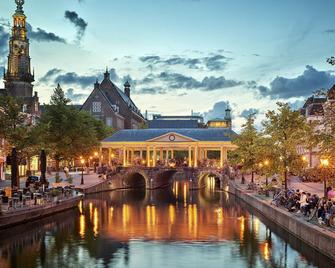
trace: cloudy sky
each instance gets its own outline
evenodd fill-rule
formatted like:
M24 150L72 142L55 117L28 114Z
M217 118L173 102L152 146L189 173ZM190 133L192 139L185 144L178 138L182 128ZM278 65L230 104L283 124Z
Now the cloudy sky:
M35 88L41 97L41 102L47 103L55 85L59 83L76 104L82 102L91 91L96 78L100 79L107 66L110 70L114 81L121 89L125 79L132 83L132 97L142 111L172 115L183 114L190 114L191 110L203 114L208 118L221 117L228 102L233 111L235 129L239 127L248 113L256 112L260 122L266 110L274 108L277 101L291 102L294 107L301 105L304 99L319 88L328 88L335 83L334 67L326 63L327 57L334 55L335 23L333 17L335 0L140 0L27 0L24 9L28 19L32 62L36 77ZM14 0L0 0L0 68L5 67L8 50L7 45L12 14L15 8Z

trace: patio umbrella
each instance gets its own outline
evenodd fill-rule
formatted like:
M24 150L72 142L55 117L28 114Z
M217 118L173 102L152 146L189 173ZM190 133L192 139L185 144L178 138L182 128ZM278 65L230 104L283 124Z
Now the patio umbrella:
M47 180L46 182L46 169L47 165L46 160L46 155L45 150L41 150L40 159L40 168L41 174L40 181L44 184L46 184Z
M11 157L11 187L14 188L19 188L19 183L18 170L17 153L15 146L12 150Z

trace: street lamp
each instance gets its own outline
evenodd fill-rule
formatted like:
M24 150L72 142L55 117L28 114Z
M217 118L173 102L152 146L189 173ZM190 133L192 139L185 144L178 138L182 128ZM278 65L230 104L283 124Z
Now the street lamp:
M84 159L80 159L82 160L80 161L82 165L81 181L81 185L84 185L84 168L85 160Z
M321 159L320 160L320 164L322 168L328 168L329 164L329 159L325 158ZM327 180L325 175L324 178L324 197L327 198Z

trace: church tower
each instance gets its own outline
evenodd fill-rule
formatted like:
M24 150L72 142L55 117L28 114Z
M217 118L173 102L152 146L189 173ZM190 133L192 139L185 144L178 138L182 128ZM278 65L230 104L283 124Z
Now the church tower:
M38 111L38 99L36 91L33 97L33 89L34 75L31 71L31 66L29 52L29 39L27 38L26 17L23 10L24 0L15 0L17 7L15 12L13 15L13 24L11 36L9 42L8 67L4 74L5 88L8 95L22 99L26 112L33 114Z

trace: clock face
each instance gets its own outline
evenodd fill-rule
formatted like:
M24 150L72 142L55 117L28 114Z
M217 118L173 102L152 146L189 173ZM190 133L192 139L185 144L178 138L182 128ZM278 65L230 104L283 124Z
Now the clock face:
M171 141L175 141L176 138L175 135L171 134L170 136L169 134L169 140Z

